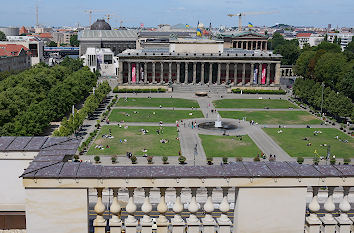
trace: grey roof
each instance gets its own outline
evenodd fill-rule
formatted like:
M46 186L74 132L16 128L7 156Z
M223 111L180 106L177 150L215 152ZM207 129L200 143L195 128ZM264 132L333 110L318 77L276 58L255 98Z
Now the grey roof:
M138 33L138 31L136 30L84 30L79 32L78 37L79 41L85 41L89 40L94 41L96 40L101 41L99 40L108 41L114 41L131 40L136 41Z
M354 177L354 165L348 165L301 165L294 162L233 162L225 165L201 166L171 166L165 165L157 166L153 165L149 166L105 166L88 163L62 162L47 162L49 161L37 162L33 161L22 176L25 178L55 178L106 179L113 179L117 178L124 179L128 178L132 179L153 178L235 178L239 177L248 178L257 178L261 177L270 178L310 178L333 177Z
M176 35L178 37L190 37L193 35L195 35L195 32L177 31L143 31L139 32L139 37L148 37L146 38L153 37L164 38L168 38L172 35Z
M97 21L93 23L90 27L91 30L111 30L111 26L103 19L97 19Z

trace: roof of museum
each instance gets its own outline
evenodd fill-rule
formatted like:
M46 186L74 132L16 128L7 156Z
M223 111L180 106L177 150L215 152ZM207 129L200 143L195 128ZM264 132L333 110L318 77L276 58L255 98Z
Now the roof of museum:
M138 31L136 30L83 30L78 33L78 38L80 41L89 40L93 41L96 40L118 41L125 40L136 40L138 36Z
M267 37L267 36L256 32L250 31L244 31L240 32L236 31L231 31L229 32L224 32L219 34L219 36L224 37L230 37L234 38L247 36L248 35L253 36L262 37L266 39Z

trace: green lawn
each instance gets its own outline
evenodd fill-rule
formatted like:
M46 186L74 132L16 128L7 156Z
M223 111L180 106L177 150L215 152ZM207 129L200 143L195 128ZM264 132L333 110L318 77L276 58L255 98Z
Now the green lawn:
M180 142L176 139L178 135L176 127L163 127L163 133L157 134L156 130L161 128L160 127L130 126L126 129L115 126L103 126L93 144L89 150L87 154L90 155L126 155L126 152L130 152L134 155L144 155L143 149L147 149L146 154L153 156L177 156L180 149ZM109 129L111 129L113 139L104 138L102 135L109 135ZM97 145L102 145L105 149L101 150L94 147ZM161 143L160 140L163 139L167 139L169 143ZM144 135L141 131L143 129L150 131ZM120 140L124 141L124 139L127 139L127 142L120 142ZM105 147L109 144L109 148Z
M208 135L198 134L201 139L204 150L207 156L216 157L221 157L225 156L230 157L254 157L258 155L256 154L261 154L261 151L252 140L249 136L245 135L243 136L241 141L240 138L233 136L222 136Z
M253 120L260 124L320 124L322 121L316 118L310 114L304 111L218 111L222 118L243 119L243 117L246 117L246 120L249 121Z
M270 99L221 99L223 100L219 100L213 101L214 106L217 108L250 108L263 109L267 107L271 109L286 109L290 107L294 108L298 108L297 106L293 104L286 100L274 99L268 100Z
M159 107L160 105L163 107L187 108L199 108L199 106L198 102L194 100L175 98L150 98L152 99L146 98L127 98L127 101L125 101L125 98L120 98L117 103L116 106L123 107L127 106L132 107Z
M290 155L294 157L314 157L314 152L316 149L320 156L326 156L327 152L327 146L319 146L325 144L330 145L330 149L331 153L341 158L350 157L354 157L354 140L351 136L347 135L336 129L330 128L321 129L307 128L296 129L294 128L282 128L282 134L277 132L281 129L269 128L265 128L264 131L269 135ZM348 143L342 142L335 138L337 136L343 140L348 140ZM319 136L314 136L314 131L320 131L323 132L317 135ZM310 140L303 140L306 136ZM313 145L307 146L309 142Z
M113 122L119 122L123 120L126 122L157 122L161 121L165 123L172 123L178 120L184 119L197 118L204 118L202 111L193 110L195 111L189 110L175 110L153 109L113 109L108 119ZM192 115L188 114L192 113Z

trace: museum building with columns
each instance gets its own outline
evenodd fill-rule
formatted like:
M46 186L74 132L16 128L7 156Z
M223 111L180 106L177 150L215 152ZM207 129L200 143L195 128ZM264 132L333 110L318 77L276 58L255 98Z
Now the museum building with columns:
M224 48L224 41L201 38L176 38L170 40L169 47L137 49L129 49L117 55L119 62L119 71L118 80L120 84L133 85L138 84L142 85L147 84L171 84L175 83L194 84L225 84L233 86L260 86L264 87L279 86L281 73L280 65L281 55L274 54L270 51L254 50L247 50L239 48Z

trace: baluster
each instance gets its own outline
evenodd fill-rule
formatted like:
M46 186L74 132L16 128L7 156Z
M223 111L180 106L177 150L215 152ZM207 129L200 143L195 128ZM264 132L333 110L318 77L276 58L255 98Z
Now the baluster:
M198 233L199 231L200 221L197 217L196 214L199 209L198 203L196 201L196 194L197 188L191 188L192 196L191 202L189 203L188 207L189 213L190 211L190 216L187 220L188 229L188 233Z
M126 233L136 233L136 228L138 224L138 222L134 216L135 213L137 208L136 204L134 202L134 189L136 188L128 188L129 194L129 199L126 208L127 214L128 212L128 217L125 219Z
M212 192L213 188L207 188L207 200L204 206L204 210L206 213L205 217L202 219L203 227L203 233L213 233L215 232L215 228L216 222L213 218L212 215L213 210L214 212L214 205L212 201Z
M338 224L338 228L336 231L336 232L341 233L350 233L352 223L353 223L349 218L347 213L350 211L351 207L350 202L349 204L348 198L350 187L346 186L344 187L343 188L343 198L339 205L340 212L341 212L340 216L335 218L337 220Z
M149 215L149 214L152 210L152 206L150 202L150 188L144 188L145 196L144 202L141 208L144 213L144 215L141 221L142 229L141 233L151 233L152 231L152 227L153 223L151 218Z
M312 187L313 191L313 197L311 201L308 206L310 214L307 218L306 216L306 224L307 232L310 233L319 233L320 231L320 227L322 223L319 218L318 219L317 213L320 209L320 206L318 200L318 193L319 187Z
M120 218L121 207L118 201L118 188L113 188L113 199L112 203L110 207L110 212L112 213L112 217L109 221L110 231L112 233L121 233L121 230L122 222Z
M172 233L183 233L184 231L185 223L180 214L183 211L184 207L181 201L181 188L176 188L176 201L173 207L173 210L175 214L174 218L171 221L171 222L173 226Z
M328 197L325 203L324 204L324 208L327 213L326 212L325 216L320 218L323 224L323 228L322 232L325 233L334 233L335 231L335 227L337 223L332 214L335 209L335 204L333 200L333 195L334 189L335 187L331 186L333 187L328 187Z
M228 202L228 187L223 187L223 198L220 204L219 210L222 212L220 218L217 219L217 220L219 227L219 233L227 233L231 232L231 227L232 223L230 219L229 219L227 215L229 210L230 210L230 206Z
M157 226L158 230L159 233L166 233L168 232L168 228L169 222L165 215L168 209L167 205L165 201L165 194L166 188L160 188L160 201L157 207L157 211L160 213L159 217L156 222L157 222Z
M103 216L103 214L105 211L105 206L102 201L102 194L103 188L97 188L97 202L94 208L94 212L95 211L97 215L96 218L93 222L94 230L95 233L105 233L106 223L107 223Z

